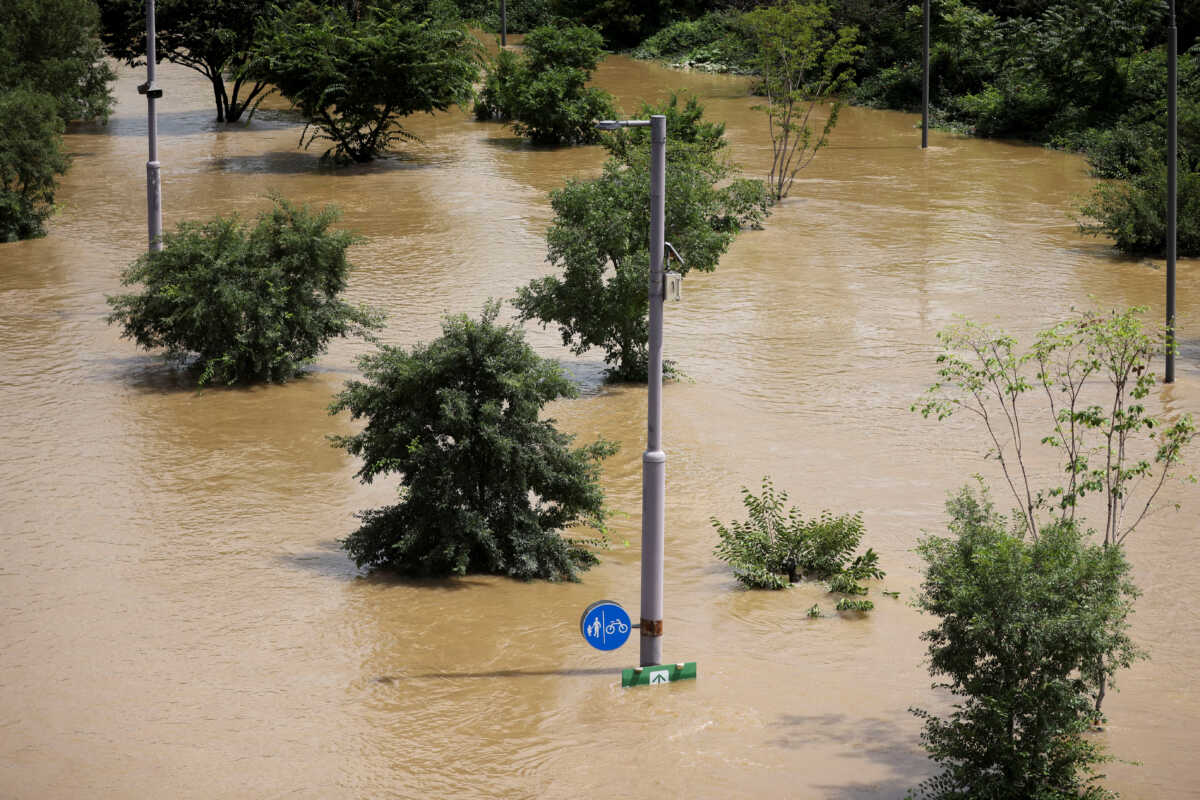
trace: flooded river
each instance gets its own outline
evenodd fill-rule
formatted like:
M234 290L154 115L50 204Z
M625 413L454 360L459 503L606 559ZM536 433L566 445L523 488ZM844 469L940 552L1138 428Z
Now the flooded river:
M662 689L620 689L619 669L636 661L636 643L609 655L586 648L577 630L581 609L601 597L638 608L640 469L645 430L645 388L603 385L600 353L571 357L554 331L528 330L539 353L562 360L584 387L581 398L552 406L561 426L588 441L600 434L623 445L604 471L618 545L578 585L525 584L485 577L422 584L360 574L337 547L359 510L392 502L395 484L358 485L355 461L325 440L352 427L325 409L368 345L339 340L308 377L283 386L200 391L105 324L105 295L119 291L119 272L145 248L145 109L135 89L143 74L122 69L111 123L72 129L66 143L75 156L48 237L0 247L0 796L28 798L705 797L896 798L931 773L909 706L945 707L930 687L918 634L932 624L908 605L919 581L918 536L944 530L943 498L984 465L982 431L965 419L937 425L907 410L933 376L934 334L958 312L1027 334L1076 306L1144 304L1162 318L1162 264L1124 260L1076 231L1068 209L1091 185L1081 158L1032 147L933 133L923 154L913 115L848 108L833 138L761 231L742 234L714 274L690 276L666 317L666 352L690 377L664 390L668 466L665 658L698 661L700 679ZM217 126L208 84L195 73L167 65L160 71L164 223L267 208L269 191L312 204L336 203L366 242L352 250L351 299L380 305L390 316L383 340L405 346L437 336L442 313L472 312L546 272L547 193L571 177L598 173L601 148L531 149L504 127L457 112L410 119L424 143L382 162L330 172L296 146L302 126L275 104L246 126ZM1141 597L1133 633L1152 657L1121 677L1102 739L1123 762L1109 765L1109 785L1131 799L1200 797L1200 585L1194 573L1200 490L1171 487L1167 500L1183 506L1154 517L1129 542ZM805 510L861 511L887 574L870 617L806 619L808 606L833 604L817 585L776 593L742 592L714 556L710 516L740 517L739 488L769 474ZM770 142L742 79L688 74L612 56L595 76L628 113L680 86L701 95L710 118L727 121L732 154L750 175L766 173ZM1195 260L1180 262L1179 305L1183 351L1176 385L1155 389L1155 408L1200 411L1200 270Z

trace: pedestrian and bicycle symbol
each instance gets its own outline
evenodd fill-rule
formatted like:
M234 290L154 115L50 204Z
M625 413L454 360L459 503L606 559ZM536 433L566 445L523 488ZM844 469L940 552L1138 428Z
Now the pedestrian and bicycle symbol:
M633 627L628 613L617 603L605 600L596 602L588 606L581 617L580 627L584 640L594 648L605 651L615 650L625 644Z

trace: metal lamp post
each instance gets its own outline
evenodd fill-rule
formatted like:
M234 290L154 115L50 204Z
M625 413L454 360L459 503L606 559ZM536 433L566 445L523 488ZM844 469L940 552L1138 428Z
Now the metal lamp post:
M664 540L665 520L665 454L662 449L661 427L662 409L664 271L665 243L665 174L667 125L665 115L653 115L650 120L598 121L597 127L604 130L614 130L621 127L651 127L651 209L650 230L649 321L647 447L643 455L642 550L640 617L640 663L643 667L662 663Z
M1176 332L1176 307L1175 302L1177 218L1177 33L1175 13L1175 0L1170 1L1170 21L1168 29L1168 131L1167 154L1167 181L1166 298L1166 346L1164 383L1174 383Z
M160 165L158 161L156 99L162 96L162 90L155 85L156 51L155 8L154 0L147 0L146 6L147 54L147 81L138 87L139 93L146 95L148 106L148 160L146 165L147 185L147 203L149 244L151 251L162 250L162 229Z
M922 87L922 148L926 149L928 145L929 101L930 69L930 0L924 0L923 5L923 64Z
M501 0L500 9L501 31L501 47L503 48L507 46L507 25L506 0Z

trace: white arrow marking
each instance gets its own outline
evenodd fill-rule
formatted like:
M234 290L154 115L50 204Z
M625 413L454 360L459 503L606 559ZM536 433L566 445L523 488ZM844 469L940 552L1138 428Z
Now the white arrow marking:
M650 673L649 680L650 685L665 683L669 683L669 673L666 669L659 671L653 671Z

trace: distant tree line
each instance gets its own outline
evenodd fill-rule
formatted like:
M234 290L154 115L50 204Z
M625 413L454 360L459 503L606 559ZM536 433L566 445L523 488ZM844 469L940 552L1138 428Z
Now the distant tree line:
M976 135L1022 139L1084 152L1096 176L1105 179L1080 209L1083 231L1111 236L1120 250L1130 254L1162 254L1165 249L1166 3L1159 0L931 0L931 102L934 124ZM915 111L921 100L921 4L902 0L826 0L836 24L857 28L862 51L856 67L857 85L847 93L854 103ZM644 38L634 55L720 71L753 71L755 64L745 31L746 6L767 4L719 3L696 15L688 15ZM1200 256L1200 5L1180 2L1176 11L1179 34L1179 254Z

